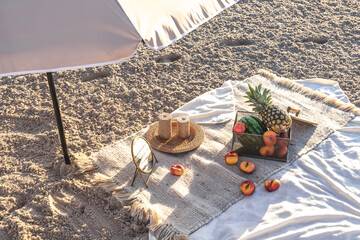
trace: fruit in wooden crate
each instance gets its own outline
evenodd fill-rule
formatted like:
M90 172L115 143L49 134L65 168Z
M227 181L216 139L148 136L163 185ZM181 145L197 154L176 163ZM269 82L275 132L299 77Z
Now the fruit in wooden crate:
M255 164L250 161L244 161L242 162L241 162L240 166L240 170L246 173L252 173L255 169Z
M277 133L286 132L290 129L292 122L291 116L284 110L283 110L278 106L272 104L272 98L269 94L269 90L265 88L261 93L261 84L252 88L248 83L249 91L245 93L248 95L244 96L248 99L246 102L249 102L255 112L259 113L264 123L268 129L273 131Z
M262 146L259 150L260 155L263 156L268 156L266 157L272 156L275 152L275 147L273 145L269 146L267 145L263 145L265 146Z
M265 125L264 124L260 119L255 116L253 116L249 115L249 116L242 117L239 121L241 123L245 126L245 133L249 133L247 134L238 134L237 137L240 143L245 147L250 147L254 149L258 149L262 144L263 146L263 141L261 136L254 136L257 135L263 135L263 133L267 130Z
M242 183L240 187L241 192L245 194L245 195L249 195L253 194L253 193L255 190L255 185L252 181L248 180L247 180L243 182Z
M225 155L225 161L226 163L231 165L233 164L237 164L239 160L239 157L237 153L233 151L229 152Z
M282 158L283 157L287 154L288 150L288 147L286 146L280 146L276 151L276 155L278 158Z
M171 174L176 175L178 176L183 174L185 170L183 166L179 164L175 164L177 165L173 165L170 170Z
M237 122L234 127L233 131L237 133L244 133L246 129L245 128L244 124L240 122Z
M277 141L277 145L280 147L284 146L288 146L290 140L287 133L283 132L285 133L280 133L279 137Z
M266 189L270 192L275 191L280 187L280 181L276 179L267 179L264 184Z
M277 141L277 135L274 131L268 130L270 131L266 131L263 135L263 139L265 144L269 146L275 145L275 144Z

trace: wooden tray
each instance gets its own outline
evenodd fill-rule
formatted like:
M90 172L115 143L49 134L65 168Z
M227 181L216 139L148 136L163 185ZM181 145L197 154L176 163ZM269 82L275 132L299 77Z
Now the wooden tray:
M293 120L301 121L302 122L313 125L314 126L315 126L319 125L315 122L305 119L299 117L300 110L294 109L289 106L287 109L287 111L290 115Z

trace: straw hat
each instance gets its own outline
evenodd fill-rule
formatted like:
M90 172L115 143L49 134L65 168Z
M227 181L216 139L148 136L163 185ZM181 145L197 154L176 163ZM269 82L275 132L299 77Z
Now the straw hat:
M177 130L178 122L173 119L172 122L172 133L170 138L165 140L160 138L158 132L159 126L158 122L150 126L146 134L146 138L152 147L160 151L170 153L180 153L190 151L199 147L202 143L204 139L204 132L202 128L197 124L193 122L190 122L190 136L184 139L180 138L177 134Z

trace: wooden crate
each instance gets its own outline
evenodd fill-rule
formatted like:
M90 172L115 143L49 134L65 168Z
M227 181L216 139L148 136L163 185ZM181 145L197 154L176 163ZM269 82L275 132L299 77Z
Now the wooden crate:
M265 146L264 139L269 137L267 136L245 133L237 133L233 131L235 125L242 117L250 115L258 117L261 119L258 114L254 113L255 112L238 111L236 115L235 122L234 121L232 132L233 130L232 151L237 152L239 156L244 156L278 161L287 162L288 151L290 147L291 137L291 127L288 134L289 138L284 138L276 137L276 141L275 145L273 145L275 149L274 153L270 156L264 156L260 154L260 147ZM284 151L284 145L287 149L286 154L280 157L278 155L282 151ZM257 142L257 144L248 144L252 142Z

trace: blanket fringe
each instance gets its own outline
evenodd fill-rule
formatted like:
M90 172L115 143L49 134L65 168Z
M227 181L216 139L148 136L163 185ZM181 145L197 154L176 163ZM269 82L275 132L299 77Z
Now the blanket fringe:
M330 106L337 108L346 112L353 112L355 115L360 116L360 108L357 108L354 104L348 103L343 102L334 97L330 97L324 94L303 86L293 81L286 78L281 78L270 72L266 70L262 69L257 72L267 78L268 78L289 89L300 93L304 95L313 99L321 101L325 103Z
M82 175L85 173L89 173L96 170L96 169L91 160L83 153L78 153L74 154L73 152L69 151L69 155L71 160L73 160L72 164L69 165L64 163L65 162L61 160L60 162L54 164L59 166L55 166L56 169L59 169L59 174L64 177L69 176L77 176Z
M109 177L101 173L97 172L97 168L91 160L84 154L74 155L74 164L65 166L63 167L69 166L66 171L66 175L72 174L73 175L78 175L83 174L88 181L95 186L103 188L106 192L110 193L115 200L122 204L130 206L130 213L132 217L144 222L149 222L147 227L158 240L181 240L190 239L186 236L181 234L170 225L164 223L158 214L157 207L151 204L146 204L139 200L135 194L131 194L123 188L121 187Z
M152 232L154 236L158 239L171 240L188 240L189 238L188 236L179 234L177 232L171 225L165 224L164 224L156 230Z
M74 173L77 175L84 174L85 172L90 173L88 172L95 171L96 169L96 168L90 159L83 153L80 153L75 155L75 159L74 163L77 168L77 169Z

